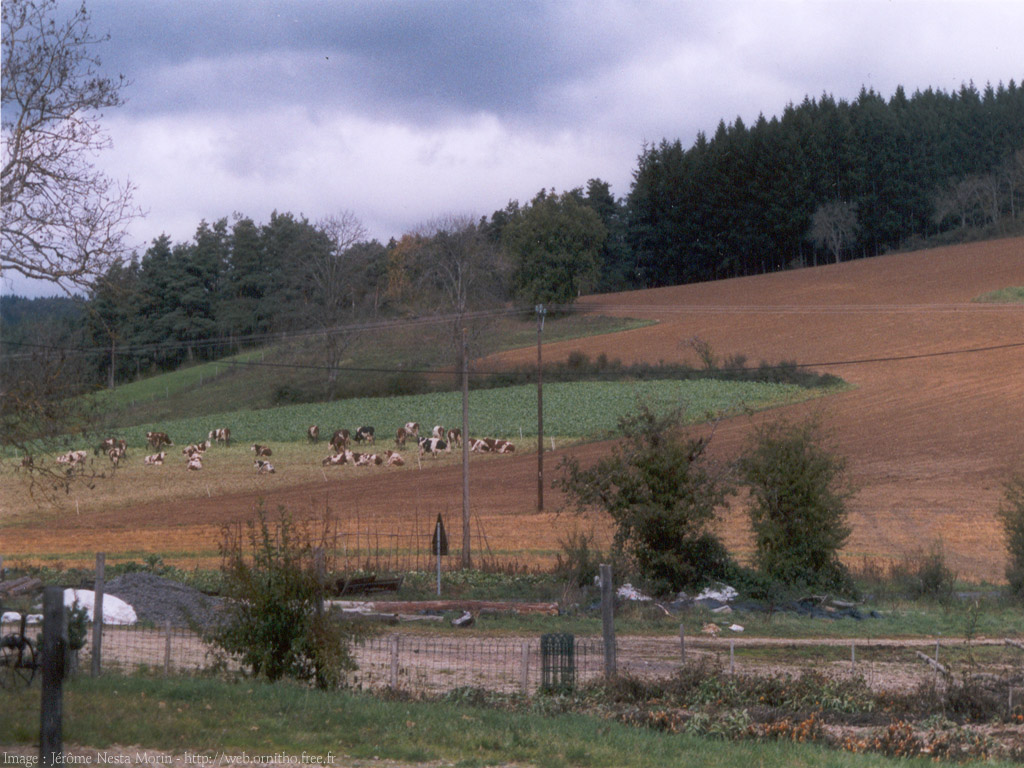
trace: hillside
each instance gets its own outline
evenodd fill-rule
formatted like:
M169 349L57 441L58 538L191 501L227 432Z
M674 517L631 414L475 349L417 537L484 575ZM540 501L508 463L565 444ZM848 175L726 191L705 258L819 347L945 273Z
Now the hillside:
M581 304L598 312L658 320L657 326L545 345L545 360L564 359L573 351L632 360L697 362L688 340L699 336L720 359L742 353L752 362L790 360L834 373L854 385L853 389L816 402L790 406L780 411L794 417L820 409L859 489L853 503L852 534L845 554L852 560L897 558L941 540L950 565L964 577L1001 580L1004 552L995 515L1004 479L1024 458L1024 306L971 303L980 294L1024 283L1024 239L1016 238L732 280L584 298ZM4 530L5 549L12 554L45 551L165 551L172 540L177 551L212 550L218 524L244 518L260 496L270 509L284 503L298 513L333 511L350 530L415 531L413 520L428 521L440 511L454 530L462 499L460 467L454 464L426 470L314 482L274 491L253 478L251 490L187 501L110 509L87 515L63 514L57 528L43 516ZM471 480L475 553L488 546L503 559L520 558L525 562L550 559L568 530L587 523L556 514L560 502L554 491L546 491L546 512L536 513L537 458L529 453L474 464ZM735 456L752 424L747 416L720 423L711 447L722 460ZM736 503L722 521L727 544L739 553L749 549L742 512ZM586 464L609 451L608 442L568 448ZM530 348L498 355L490 362L512 364L536 360ZM561 449L545 459L549 481L562 454Z

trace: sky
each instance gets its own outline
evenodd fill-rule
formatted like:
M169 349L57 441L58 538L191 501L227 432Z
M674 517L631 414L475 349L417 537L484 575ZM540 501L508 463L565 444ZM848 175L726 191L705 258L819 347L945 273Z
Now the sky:
M162 233L176 243L190 241L199 223L241 213L263 224L276 209L312 220L349 210L383 243L445 215L488 216L512 200L527 201L543 188L565 191L598 177L610 183L614 196L626 197L644 144L679 139L688 147L700 132L712 135L720 120L770 118L807 96L854 100L863 86L889 98L898 85L913 91L1024 81L1024 4L1016 0L757 0L235 0L86 0L94 32L109 32L110 40L97 49L106 75L127 77L126 104L103 115L102 124L114 145L95 160L111 177L136 185L136 201L146 214L129 228L140 255ZM4 279L0 291L51 296L53 288ZM57 0L68 15L81 0Z

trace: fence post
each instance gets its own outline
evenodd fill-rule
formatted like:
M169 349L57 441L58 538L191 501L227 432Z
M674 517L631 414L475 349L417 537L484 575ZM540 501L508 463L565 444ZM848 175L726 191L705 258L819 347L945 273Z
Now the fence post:
M62 691L67 643L67 633L62 587L46 587L44 593L44 616L42 648L43 657L40 720L40 760L43 766L55 766L63 763L62 733Z
M851 641L851 669L855 669L856 667L855 645L855 641Z
M528 697L529 693L529 646L528 642L523 642L521 652L521 684L523 695ZM1011 692L1011 711L1012 709L1012 690Z
M392 634L389 638L390 664L390 687L394 690L398 688L399 665L399 634Z
M735 641L731 639L730 642L730 658L729 669L730 675L734 675L734 649Z
M681 659L681 663L685 664L686 658L685 636L684 633L684 624L680 622L679 629L680 649Z
M164 667L164 675L168 677L170 673L171 653L171 622L169 618L165 622L165 644Z
M616 655L614 621L614 598L611 565L602 564L598 567L600 572L601 592L602 628L604 647L604 664L606 677L614 677L616 673Z
M105 552L97 552L96 557L96 569L94 585L94 595L91 666L91 676L98 677L101 673L102 653L103 617L103 599L105 587Z

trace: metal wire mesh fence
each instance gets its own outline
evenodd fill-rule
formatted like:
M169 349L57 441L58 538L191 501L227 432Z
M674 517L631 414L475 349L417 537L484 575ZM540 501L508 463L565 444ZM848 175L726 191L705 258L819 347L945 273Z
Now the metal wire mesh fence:
M357 643L350 649L359 669L349 674L348 683L362 689L395 688L415 693L442 694L457 688L470 687L500 692L533 694L542 686L544 661L540 638L443 638L398 633L367 638ZM102 667L104 671L136 672L141 670L171 675L194 674L240 668L236 660L226 658L194 631L167 623L162 627L104 625L101 644ZM583 683L603 675L603 644L600 638L574 638L572 683ZM76 656L79 673L87 673L92 664L92 632L90 627L85 645ZM16 625L4 625L3 632L16 631Z

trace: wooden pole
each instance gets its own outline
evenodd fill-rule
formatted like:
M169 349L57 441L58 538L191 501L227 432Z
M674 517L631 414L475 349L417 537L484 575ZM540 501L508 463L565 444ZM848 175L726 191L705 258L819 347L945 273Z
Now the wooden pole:
M42 650L43 657L40 732L40 763L45 766L63 765L62 730L62 691L67 645L67 632L62 587L46 587L44 591L44 616Z
M471 568L470 529L469 473L469 453L468 449L469 421L469 413L468 398L469 390L467 330L464 326L462 330L462 450L463 510L463 535L462 566L465 570Z
M537 511L542 513L544 508L543 493L543 456L544 452L543 437L543 399L542 376L542 333L545 315L546 311L541 303L535 307L538 322L537 329L537 392L538 446L537 452L538 462Z
M165 677L170 675L171 652L171 643L172 629L170 619L165 620L165 643L164 666L164 675Z
M390 686L393 691L398 688L399 666L399 634L392 634L389 638L390 664Z
M684 624L680 623L679 628L680 650L680 657L681 663L685 664L686 658L685 636L684 633Z
M521 682L522 692L524 696L529 695L529 643L523 642L521 650ZM1011 692L1011 712L1012 710L1012 690Z
M91 674L94 678L100 676L102 667L103 606L103 599L105 587L105 553L99 552L96 556L96 570L94 586L94 596L92 641Z
M611 566L606 564L599 565L601 588L602 631L604 646L604 659L605 675L610 678L616 676L616 655L614 621L614 598Z

